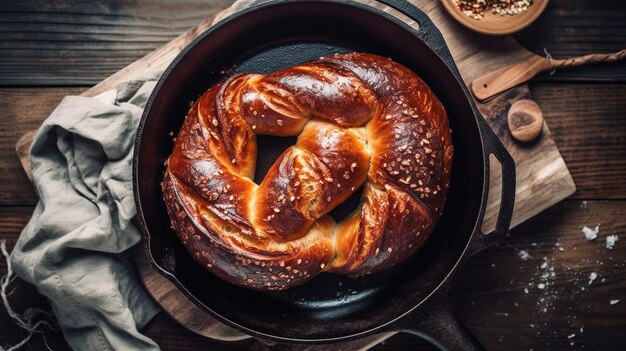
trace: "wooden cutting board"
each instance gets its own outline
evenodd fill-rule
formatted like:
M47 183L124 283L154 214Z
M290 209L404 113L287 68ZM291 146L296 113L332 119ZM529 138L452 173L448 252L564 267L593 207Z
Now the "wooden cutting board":
M514 88L485 103L478 104L480 111L516 161L517 180L516 199L512 227L530 218L575 192L575 185L546 124L541 138L530 145L521 145L512 139L506 128L506 113L511 104L518 99L530 97L528 86L523 85ZM425 0L409 0L415 5L427 13L443 34L466 84L482 75L533 55L519 45L512 37L488 37L469 31L454 21L444 10L439 1ZM152 268L142 246L138 244L136 262L141 277L147 290L168 315L190 330L207 337L227 341L241 340L249 337L217 321L200 309L183 295L175 286ZM81 94L83 96L93 96L112 88L124 81L152 76L156 72L163 71L185 45L216 21L236 11L263 0L241 0L212 19L204 21L167 44L128 66ZM486 233L494 228L499 206L501 179L499 164L492 161L490 191L483 229ZM288 350L365 350L393 335L393 333L387 333L331 346L289 346ZM26 173L30 178L29 151L36 130L24 135L17 143L16 149ZM404 15L393 9L372 0L357 0L392 14L415 28L420 26Z

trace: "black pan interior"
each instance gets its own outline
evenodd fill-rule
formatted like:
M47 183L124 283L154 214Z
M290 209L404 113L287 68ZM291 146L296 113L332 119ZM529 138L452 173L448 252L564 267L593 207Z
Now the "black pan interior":
M402 26L377 12L339 2L328 3L314 2L286 3L262 6L227 22L196 39L192 48L179 57L162 78L150 101L140 125L135 164L135 188L140 216L151 254L157 266L197 304L222 320L249 333L274 338L308 341L332 340L370 331L393 320L419 304L443 281L459 260L475 227L483 192L484 166L483 151L478 127L470 105L456 78L437 55ZM354 51L374 53L386 56L410 68L424 79L442 101L448 112L453 132L455 156L451 187L442 219L426 245L405 263L381 274L355 279L328 274L321 275L303 286L276 293L264 293L233 286L217 278L194 261L177 239L169 224L160 188L164 161L171 151L173 143L169 132L177 133L190 103L211 86L228 75L238 72L269 72L333 53ZM259 168L261 176L280 153L296 139L260 137ZM343 212L348 211L353 204L344 206Z

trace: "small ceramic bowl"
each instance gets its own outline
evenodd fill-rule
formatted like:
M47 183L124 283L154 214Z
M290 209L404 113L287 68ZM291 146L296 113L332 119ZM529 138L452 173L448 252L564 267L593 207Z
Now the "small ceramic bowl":
M533 4L525 11L515 15L503 15L495 14L490 10L484 12L484 17L477 19L471 18L460 10L456 0L440 0L443 6L453 18L466 27L477 32L488 35L504 35L517 32L527 27L537 19L545 9L549 0L533 0Z

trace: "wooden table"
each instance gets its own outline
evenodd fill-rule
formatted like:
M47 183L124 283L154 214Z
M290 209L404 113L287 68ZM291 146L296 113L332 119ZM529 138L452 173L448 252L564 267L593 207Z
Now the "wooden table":
M502 242L470 259L457 276L454 295L458 310L469 327L489 350L626 350L626 63L581 68L538 77L531 84L531 93L543 108L547 122L578 187L576 194L517 228ZM168 4L147 0L124 2L110 1L58 4L53 2L3 3L0 9L0 238L5 239L11 250L38 199L19 163L13 147L20 135L37 127L65 95L77 94L168 41L227 5L231 0L189 0ZM626 2L611 0L552 0L539 21L515 37L525 46L538 54L545 48L556 58L590 53L615 51L626 47ZM161 313L143 331L165 350L241 350L260 349L258 344L247 341L236 344L223 344L200 337L179 326ZM15 290L9 299L18 313L31 306L48 307L46 300L30 285L18 279L12 286ZM431 346L412 336L398 335L373 350L433 350ZM4 309L0 306L0 345L17 343L24 335L9 319ZM69 349L60 332L46 331L47 342L55 350ZM594 227L600 223L600 239L588 243L581 231L582 226ZM621 237L613 251L605 248L605 236L615 233ZM36 335L26 349L40 350L45 348L41 335ZM598 277L590 286L588 276L595 271ZM531 256L525 260L519 256L523 249ZM6 264L0 261L0 274L6 273ZM613 306L609 300L621 300Z

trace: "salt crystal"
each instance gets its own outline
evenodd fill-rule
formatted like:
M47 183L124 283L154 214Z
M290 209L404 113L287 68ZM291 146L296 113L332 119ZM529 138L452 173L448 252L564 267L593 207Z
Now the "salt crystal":
M568 339L574 338L576 334L574 333L567 336Z
M518 254L523 261L526 261L531 258L531 255L525 250L520 250L518 253Z
M618 242L618 236L614 234L606 237L606 248L609 249L613 249L616 243L617 240Z
M613 299L615 300L610 300L610 305L614 305L618 303L619 303L620 300L618 299Z
M597 277L598 276L596 272L592 272L589 276L589 281L588 285L591 285L593 282Z
M529 292L530 291L526 288L524 288L524 291L527 295Z
M600 225L598 225L593 229L585 226L582 228L582 232L584 233L586 240L590 241L596 239L599 232L599 229Z
M540 268L543 269L547 268L548 264L548 263L544 261L541 265Z
M543 290L546 287L544 283L539 283L537 286L538 288Z

